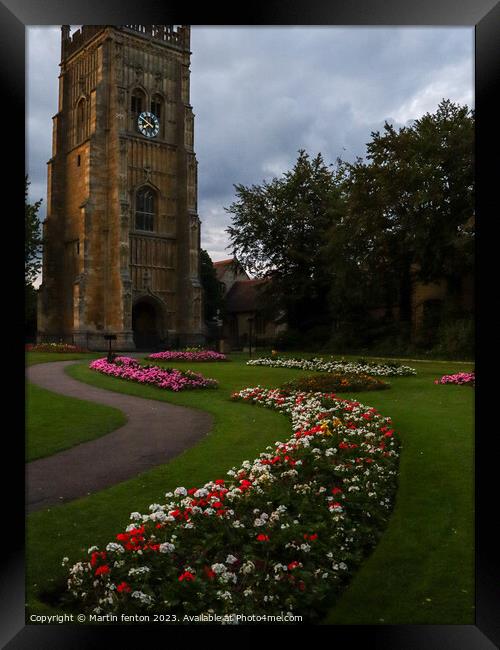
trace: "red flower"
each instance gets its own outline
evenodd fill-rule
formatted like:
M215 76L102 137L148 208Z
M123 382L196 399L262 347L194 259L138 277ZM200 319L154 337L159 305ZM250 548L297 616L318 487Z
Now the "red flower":
M222 479L217 479L216 481L215 479L215 484L218 485L224 485L224 482L226 482Z
M110 573L110 570L108 565L102 565L96 569L95 574L96 576Z
M104 551L100 552L93 552L91 556L91 566L94 567L98 562L98 558L106 559L106 553L107 552Z
M121 582L116 588L119 593L125 592L128 593L131 591L131 587L125 582Z
M288 564L288 570L292 570L298 567L299 566L299 562L298 561L294 561Z
M186 571L180 575L178 579L180 581L185 581L183 580L190 581L194 581L195 577L191 572L187 571Z
M342 493L342 489L341 489L338 487L334 487L331 491L333 495L340 493Z
M261 533L261 534L258 535L256 539L259 541L269 541L269 536Z
M215 573L210 567L206 566L204 567L204 571L206 575L209 579L213 579L216 575Z

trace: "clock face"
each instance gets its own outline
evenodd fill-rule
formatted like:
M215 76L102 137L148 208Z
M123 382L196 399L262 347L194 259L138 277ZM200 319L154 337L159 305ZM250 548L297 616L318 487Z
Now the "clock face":
M138 118L138 128L140 132L145 136L151 138L157 136L160 127L158 118L154 114L150 112L141 112Z

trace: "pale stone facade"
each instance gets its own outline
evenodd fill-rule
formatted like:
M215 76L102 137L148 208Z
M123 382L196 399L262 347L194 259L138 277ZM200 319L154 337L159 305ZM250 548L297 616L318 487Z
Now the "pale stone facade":
M202 343L201 287L199 277L200 223L197 213L197 163L193 146L193 113L189 100L190 30L188 26L133 25L125 26L85 25L71 36L69 26L62 26L61 66L58 113L53 117L53 153L48 165L47 217L44 223L43 281L39 293L38 340L63 340L94 349L105 349L104 334L116 334L115 349L130 350L146 345ZM146 110L158 116L159 132L153 137L144 136L137 128L137 115ZM137 216L140 194L149 194L152 207L147 228Z

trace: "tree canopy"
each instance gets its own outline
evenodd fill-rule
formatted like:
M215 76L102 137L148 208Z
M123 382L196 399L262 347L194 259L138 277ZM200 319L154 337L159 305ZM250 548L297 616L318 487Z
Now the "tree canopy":
M249 272L257 277L273 277L273 301L279 301L286 311L290 325L294 327L305 326L317 322L319 312L326 309L324 299L328 286L324 273L325 263L323 252L326 234L338 215L339 194L334 178L334 173L319 154L312 160L305 151L300 150L297 160L292 170L278 178L248 187L241 185L235 185L236 199L227 210L232 216L232 223L228 230L234 255Z
M42 244L41 229L38 214L42 201L41 199L33 204L28 203L28 190L30 183L27 176L25 178L25 284L31 285L37 277L41 269L41 256Z
M217 315L218 310L221 310L223 305L221 289L212 260L206 250L200 249L200 280L203 288L204 296L204 319L208 322L213 320Z
M354 164L344 163L342 169L346 213L343 219L335 224L329 236L330 250L337 262L336 276L342 276L343 251L349 250L348 265L354 274L362 270L365 278L363 284L374 300L382 300L399 302L404 316L408 317L410 287L412 278L427 282L445 278L451 281L472 269L474 238L473 216L474 212L473 177L474 127L473 113L468 109L444 99L433 114L428 113L410 125L397 130L386 122L383 132L374 132L367 146L366 160L358 159Z
M233 217L228 229L233 253L247 270L258 277L273 277L274 301L281 301L291 327L304 328L327 322L362 320L370 309L398 305L402 320L409 320L412 282L446 279L450 286L472 268L474 247L474 114L468 107L443 99L434 113L429 113L399 129L386 122L382 132L372 132L364 157L350 163L338 160L335 168L324 163L321 153L312 158L301 149L293 169L280 177L252 186L235 185L236 199L227 210Z

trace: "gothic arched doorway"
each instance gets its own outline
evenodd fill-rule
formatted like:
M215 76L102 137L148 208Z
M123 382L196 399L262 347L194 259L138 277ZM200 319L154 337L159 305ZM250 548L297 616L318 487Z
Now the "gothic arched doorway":
M162 337L161 329L161 316L159 307L152 301L143 299L138 301L133 307L132 312L132 324L135 347L139 350L154 350L158 348Z

